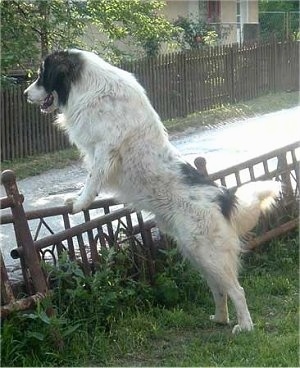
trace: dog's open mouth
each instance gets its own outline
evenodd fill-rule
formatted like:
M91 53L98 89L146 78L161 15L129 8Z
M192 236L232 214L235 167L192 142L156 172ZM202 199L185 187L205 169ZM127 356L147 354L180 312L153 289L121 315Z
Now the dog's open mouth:
M41 111L45 113L53 111L52 104L53 106L54 101L54 97L52 93L51 93L46 96L46 97L43 101L41 105L40 104Z

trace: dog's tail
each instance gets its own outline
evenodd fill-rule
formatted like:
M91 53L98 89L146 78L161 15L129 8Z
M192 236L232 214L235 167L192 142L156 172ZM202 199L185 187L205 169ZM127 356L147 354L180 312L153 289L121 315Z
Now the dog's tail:
M231 215L231 222L237 233L240 237L249 231L257 224L260 214L268 212L275 204L275 199L280 196L281 188L281 183L274 181L259 181L246 184L238 188L235 194L237 200L235 209Z

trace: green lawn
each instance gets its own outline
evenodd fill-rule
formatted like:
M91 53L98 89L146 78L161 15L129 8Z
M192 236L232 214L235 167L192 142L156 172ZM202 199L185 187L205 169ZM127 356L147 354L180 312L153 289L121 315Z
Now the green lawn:
M206 111L202 111L194 113L182 119L173 119L163 122L169 132L183 131L188 128L193 127L206 126L210 126L237 119L241 119L255 116L293 107L299 105L299 91L295 92L284 92L268 94L248 101L245 101L234 104L228 105Z
M299 257L298 236L295 232L289 236L273 242L243 256L243 267L240 278L246 293L248 303L255 325L255 331L232 336L231 329L237 319L230 304L231 326L217 326L207 318L213 310L213 301L205 283L191 267L186 263L172 250L163 258L156 286L152 288L141 282L135 283L121 281L124 269L116 272L104 267L102 271L90 280L83 277L76 267L68 265L58 277L59 283L53 298L58 312L58 317L50 319L45 315L42 308L25 318L19 314L6 321L2 329L2 366L196 366L299 367L299 322L298 318L299 296Z
M241 366L253 367L258 366L276 367L280 366L293 367L299 367L299 263L299 248L297 239L285 239L280 242L274 242L257 252L248 254L245 258L243 270L240 279L246 293L249 308L255 324L255 332L243 333L236 336L231 334L231 327L215 326L207 318L213 307L212 301L208 292L197 304L188 302L184 305L173 309L166 309L153 312L148 315L140 315L138 319L149 325L149 331L141 347L128 351L120 349L119 358L113 357L108 364L119 366ZM128 321L124 319L123 324L130 326L130 316ZM236 317L231 313L233 324Z

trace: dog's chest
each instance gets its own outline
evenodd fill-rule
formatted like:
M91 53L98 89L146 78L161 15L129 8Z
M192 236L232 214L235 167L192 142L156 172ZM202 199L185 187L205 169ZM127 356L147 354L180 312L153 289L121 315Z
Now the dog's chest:
M75 124L77 125L73 125L68 128L68 134L71 142L75 144L79 147L83 147L88 148L95 145L95 143L100 141L100 139L96 133L92 131L91 127L87 124Z

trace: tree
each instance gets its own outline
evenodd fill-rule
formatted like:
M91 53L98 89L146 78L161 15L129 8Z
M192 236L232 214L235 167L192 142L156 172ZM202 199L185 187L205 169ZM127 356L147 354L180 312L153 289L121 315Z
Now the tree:
M139 46L143 48L146 55L156 55L161 43L171 41L174 34L177 30L160 12L164 5L163 0L153 0L149 1L137 0L89 0L83 1L61 0L45 0L23 1L18 0L12 1L4 0L0 2L2 26L1 44L2 52L2 67L4 71L10 68L17 67L26 68L26 64L45 56L50 51L57 48L74 47L92 48L98 52L108 47L116 53L121 52L114 46L114 41L131 39ZM90 25L94 25L105 37L92 47L85 44L82 37Z
M85 25L84 13L78 3L60 0L24 1L1 1L1 17L2 27L1 42L2 58L1 56L2 68L4 71L9 68L18 67L24 68L33 61L45 56L50 50L60 47L65 47L70 45L72 40L76 40L83 32Z
M259 0L260 30L260 34L262 38L268 39L272 35L279 39L289 38L290 37L299 39L299 1L285 0Z
M259 10L262 11L298 11L299 13L299 1L297 0L259 0Z
M166 19L161 13L161 11L165 5L165 2L158 0L147 1L143 0L101 0L92 0L87 2L87 7L88 13L92 15L93 24L97 25L99 29L107 35L111 41L125 39L130 36L133 38L137 45L141 46L145 51L148 56L153 56L158 53L160 45L163 41L171 41L173 37L179 30Z

